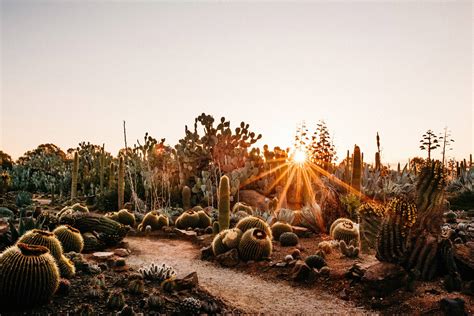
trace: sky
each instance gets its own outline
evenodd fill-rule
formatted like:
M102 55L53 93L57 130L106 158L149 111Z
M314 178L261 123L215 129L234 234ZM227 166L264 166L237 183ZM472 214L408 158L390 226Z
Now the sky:
M213 2L103 1L2 1L1 5L1 62L0 149L16 157L42 143L55 143L65 150L83 141L105 145L114 155L123 145L122 121L126 120L129 145L148 132L156 138L165 138L171 146L184 136L184 125L192 126L195 117L204 112L218 118L225 116L235 128L242 120L250 124L250 129L264 136L256 145L292 146L296 125L304 120L311 130L319 120L325 120L333 136L339 158L344 158L346 150L358 144L365 155L364 161L372 162L376 149L375 134L380 133L383 162L407 161L408 157L426 155L418 149L420 136L429 128L440 134L447 125L456 141L448 155L463 159L473 152L473 123L474 119L472 74L473 10L471 1L427 1L377 2L343 1L240 2L226 1ZM439 158L439 150L433 156Z

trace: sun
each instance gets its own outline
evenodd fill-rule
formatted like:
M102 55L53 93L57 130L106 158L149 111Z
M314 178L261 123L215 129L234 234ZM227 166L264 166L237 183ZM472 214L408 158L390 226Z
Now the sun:
M293 162L299 165L300 165L304 164L307 160L307 152L301 149L296 149L293 154L292 158Z

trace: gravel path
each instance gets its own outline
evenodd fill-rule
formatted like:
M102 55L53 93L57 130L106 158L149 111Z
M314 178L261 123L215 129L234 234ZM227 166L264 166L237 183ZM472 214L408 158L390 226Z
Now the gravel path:
M125 241L129 243L132 253L127 260L128 264L137 268L152 262L165 263L174 267L180 275L196 271L201 285L213 295L220 298L231 305L249 313L280 314L345 314L364 314L364 310L357 308L345 301L316 289L307 289L294 287L284 282L270 282L248 274L223 268L209 262L200 260L200 250L190 242L179 240L150 239L142 237L127 237Z

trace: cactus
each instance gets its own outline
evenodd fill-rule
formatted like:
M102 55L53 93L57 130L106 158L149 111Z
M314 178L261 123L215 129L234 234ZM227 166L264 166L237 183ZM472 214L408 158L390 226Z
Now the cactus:
M73 251L74 252L79 253L83 250L84 246L84 241L82 236L78 230L71 226L67 225L61 225L56 228L53 232L58 240L60 241L63 249L65 253Z
M201 301L195 298L191 297L187 297L180 302L179 305L180 312L184 314L185 315L198 315L200 314L201 306L202 305Z
M77 187L79 168L79 159L78 154L76 151L74 154L74 158L73 162L72 171L71 191L71 200L76 198L77 196Z
M120 156L119 160L118 177L118 209L123 209L124 201L125 181L125 164L123 156Z
M92 316L96 315L93 308L90 304L84 303L85 304L81 304L75 311L75 315L82 316Z
M9 209L5 207L0 207L0 218L14 218L14 213Z
M55 260L46 247L34 245L29 245L22 243L18 243L17 245L9 248L0 254L0 303L4 306L32 306L47 302L51 298L58 288L60 276Z
M221 177L219 185L218 214L219 229L222 231L229 228L230 222L230 187L229 178L225 175Z
M173 279L176 277L176 272L172 267L165 264L162 264L161 266L154 264L156 263L152 263L147 267L141 268L137 271L143 276L144 279L161 282L168 280Z
M331 243L328 241L323 241L319 243L318 246L319 249L325 253L323 254L330 254L332 251Z
M342 221L333 228L331 237L335 240L339 240L337 241L343 240L347 243L352 242L350 241L355 240L358 244L359 238L359 230L356 224L351 221Z
M64 255L57 261L57 265L59 269L61 277L66 279L70 279L71 278L75 275L76 271L75 267L71 260L67 258Z
M234 214L240 211L242 211L250 215L254 214L253 213L253 211L252 207L245 203L241 202L237 202L233 207L232 209L232 213Z
M104 216L113 220L119 222L118 212L109 212L104 215Z
M384 213L384 209L376 204L371 202L367 202L362 204L358 209L359 223L359 227L361 246L362 251L367 251L370 249L375 249L377 240L377 236L380 230L383 218Z
M219 223L218 221L214 221L212 225L212 231L213 235L214 235L218 234L220 230Z
M176 221L176 227L180 229L195 228L199 226L200 221L200 217L198 213L192 210L188 210L180 215Z
M191 190L188 186L184 186L182 190L182 199L183 209L185 210L187 210L191 209Z
M388 204L386 208L386 214L381 229L377 238L377 252L376 256L378 260L393 263L400 263L403 261L407 251L406 246L409 231L415 222L417 217L416 205L402 198L393 198Z
M263 220L260 218L253 216L249 216L242 219L237 223L236 227L240 229L244 233L248 230L252 228L259 228L265 231L266 235L270 236L270 238L272 238L272 234L271 229L267 223Z
M282 234L281 233L279 240L280 243L282 247L296 246L299 242L299 238L298 237L295 233L291 232L286 232Z
M99 174L99 183L100 195L103 195L104 193L104 186L105 168L105 149L103 145L101 149L100 160L100 164L99 169L100 167Z
M444 214L447 223L456 223L457 221L457 217L456 213L455 213L451 210Z
M199 217L199 222L198 226L201 228L206 228L212 225L212 220L203 209L197 212L197 213Z
M164 215L160 215L155 211L151 211L145 215L141 223L138 227L140 231L145 231L146 227L150 226L152 230L159 230L163 227L169 225L169 221L168 217Z
M100 241L92 232L86 232L82 234L82 235L84 243L83 252L91 252L103 249L106 246L104 242Z
M160 296L156 295L150 295L148 299L148 308L155 311L160 310L165 305L165 301Z
M127 210L126 209L122 209L117 213L117 217L118 221L119 222L124 225L129 225L127 226L134 227L135 225L135 215Z
M349 258L353 258L358 257L359 253L359 247L357 247L354 240L353 240L349 243L349 247L347 244L344 240L341 240L339 244L340 246L340 250L343 255Z
M144 281L141 279L134 279L129 282L128 288L131 294L142 294L145 292L145 288Z
M125 305L125 298L123 294L120 290L119 290L112 292L109 296L106 303L107 307L112 310L121 310Z
M361 177L362 161L360 149L357 145L355 145L354 150L352 162L352 175L351 186L356 190L360 192L361 188Z
M310 255L305 259L305 263L311 268L321 269L323 266L327 266L327 264L323 257L318 255Z
M282 234L286 232L293 232L291 225L281 222L275 222L271 227L272 234L274 239L278 241L281 235Z
M334 228L340 223L343 222L352 222L352 220L342 217L344 218L339 218L337 219L331 224L329 232L329 235L332 236Z
M255 261L270 257L272 250L272 243L271 238L264 230L257 228L253 228L244 232L240 241L238 249L241 259L248 261L252 260Z
M115 178L115 164L112 162L111 161L109 168L109 174L108 185L108 189L109 191L113 190L114 186Z
M234 248L237 248L240 242L243 233L240 229L236 228L231 228L233 229L228 229L220 232L215 236L211 245L214 255L218 255L226 252Z

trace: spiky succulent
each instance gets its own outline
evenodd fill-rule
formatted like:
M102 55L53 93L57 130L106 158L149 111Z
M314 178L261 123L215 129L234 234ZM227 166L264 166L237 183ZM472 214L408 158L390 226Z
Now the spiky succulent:
M95 233L89 232L84 232L82 235L84 243L84 245L83 252L87 253L90 252L97 251L102 249L105 248L105 243L100 240L96 235Z
M351 222L353 221L347 218L339 218L337 219L332 223L330 227L329 234L331 236L333 235L333 231L334 229L339 223L344 222Z
M72 261L63 255L60 260L57 260L57 265L59 269L61 277L64 278L69 279L73 277L75 275L76 271L75 266Z
M254 228L258 228L265 231L266 235L272 238L272 232L270 227L265 221L258 217L254 216L249 216L242 219L237 223L236 227L238 228L244 233L248 230Z
M152 263L147 267L141 268L137 271L144 277L142 278L154 281L162 282L166 280L173 279L176 277L176 271L172 267L167 265L163 263L162 265L158 265L154 263Z
M281 233L279 240L280 243L282 247L286 247L295 246L299 243L299 239L297 235L295 233L291 232L286 232L282 234Z
M61 225L56 228L53 232L58 240L60 241L64 252L69 252L73 251L74 252L79 253L83 250L84 246L84 241L80 231L69 225Z
M198 210L197 213L199 217L199 222L198 226L201 228L206 228L212 225L212 220L210 216L203 210Z
M230 181L228 176L225 175L221 177L219 184L218 213L218 218L219 226L220 230L224 230L229 228L230 224Z
M110 294L107 300L106 304L109 309L114 310L121 310L125 305L125 298L123 294L120 290L118 290L111 293Z
M191 297L187 297L180 302L179 307L180 311L185 314L190 315L199 315L202 303L201 302L201 301L195 298Z
M331 237L336 240L343 240L347 243L351 242L351 240L355 240L357 243L359 239L359 230L357 226L358 225L351 221L342 221L333 228Z
M162 309L165 304L165 302L163 298L157 295L150 295L150 297L148 299L148 308L151 310L158 310Z
M128 288L131 294L142 294L145 292L145 288L144 281L141 279L134 279L129 282Z
M273 238L278 241L281 235L282 234L286 232L293 232L292 226L288 224L283 222L275 222L271 227Z
M236 228L227 229L219 233L215 236L211 245L214 255L218 255L226 252L234 248L237 248L240 242L243 233L240 229Z
M199 213L192 210L188 210L180 215L176 221L176 227L180 229L195 228L199 227L200 219Z
M270 257L272 250L272 243L271 238L264 230L257 228L251 228L243 233L242 237L239 244L238 248L241 259L248 261L252 260L255 261Z
M250 215L254 214L253 213L253 211L252 207L245 203L241 202L237 202L233 207L232 209L232 213L234 213L234 214L240 211L242 211Z
M375 249L376 246L377 236L381 228L384 212L384 208L379 205L375 203L370 202L366 202L361 205L358 209L359 223L359 231L360 235L361 247L363 251L367 251L369 249Z
M324 258L318 255L310 255L305 259L305 263L311 268L321 269L323 266L327 266L327 264Z
M47 302L53 295L58 288L60 276L54 259L45 246L31 245L21 243L17 243L17 245L9 248L0 254L0 303L4 306L32 306Z
M117 217L118 221L119 222L124 225L127 225L133 227L135 226L135 215L127 210L128 209L122 209L117 213Z
M354 258L358 256L359 254L359 247L355 244L355 240L351 240L351 241L348 246L347 243L343 240L341 240L339 246L340 244L340 250L343 255L349 258Z

